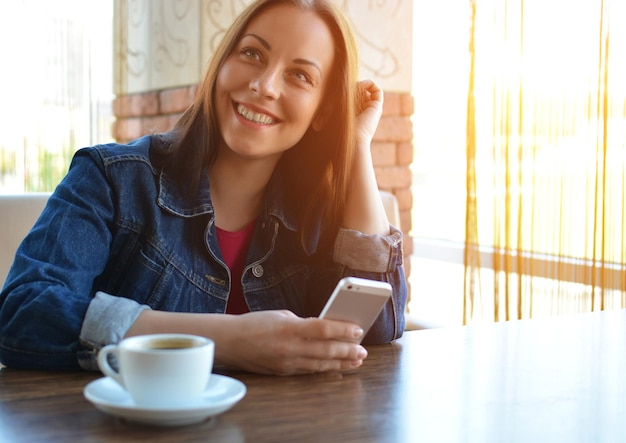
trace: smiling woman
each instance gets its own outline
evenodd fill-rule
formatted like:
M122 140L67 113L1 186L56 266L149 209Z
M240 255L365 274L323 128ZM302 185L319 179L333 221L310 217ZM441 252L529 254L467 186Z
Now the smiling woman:
M52 194L41 217L21 245L0 296L0 361L10 367L96 369L95 358L99 349L122 338L142 334L176 332L210 337L216 344L215 362L250 371L282 375L358 368L367 356L366 348L354 342L385 343L402 336L408 289L402 264L402 233L389 223L378 190L371 152L372 139L382 113L383 93L375 81L358 79L356 44L348 22L330 0L256 0L237 18L213 56L193 102L171 132L149 134L125 145L113 143L78 150L65 177ZM354 323L316 318L339 279L349 276L389 282L394 292L369 332ZM325 114L331 109L337 114L331 119Z
M252 21L232 52L224 61L216 80L215 97L217 118L221 126L221 134L224 142L219 149L232 150L234 155L259 159L263 158L275 165L282 153L297 143L310 125L321 127L322 101L330 85L334 57L333 40L329 30L322 19L312 12L294 18L288 11L274 6L270 15L266 14ZM229 155L220 153L217 158L218 162ZM306 38L310 35L316 35L316 41ZM284 35L289 35L292 40L285 40Z

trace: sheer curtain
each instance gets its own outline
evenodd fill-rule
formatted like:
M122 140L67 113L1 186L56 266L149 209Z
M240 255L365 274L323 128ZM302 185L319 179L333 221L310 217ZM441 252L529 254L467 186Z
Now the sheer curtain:
M66 173L71 157L76 150L84 146L111 141L113 87L112 76L112 2L96 0L17 0L0 3L0 54L4 65L0 72L0 193L39 191L51 191Z
M471 0L469 91L467 102L467 152L465 246L464 323L482 320L497 321L626 307L626 3L622 0Z

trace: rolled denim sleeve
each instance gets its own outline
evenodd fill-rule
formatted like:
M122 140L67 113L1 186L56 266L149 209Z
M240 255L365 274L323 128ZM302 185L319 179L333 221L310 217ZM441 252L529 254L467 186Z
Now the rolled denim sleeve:
M396 228L390 225L391 230L389 235L367 235L355 230L341 228L338 233L335 243L333 258L335 262L352 269L370 272L381 273L385 273L394 272L402 263L403 258L402 243L402 232Z
M364 340L363 344L373 344L386 343L402 336L405 324L404 314L408 297L408 287L404 273L403 265L402 232L390 224L390 235L369 235L353 230L343 228L339 230L334 247L333 260L345 268L342 272L344 276L350 275L389 282L392 286L393 292L392 296L371 328Z
M125 298L113 296L99 290L90 303L86 313L80 334L80 340L83 345L92 351L80 354L79 364L83 369L92 370L97 370L97 351L107 344L118 343L143 311L151 309L147 306L140 304L133 300Z

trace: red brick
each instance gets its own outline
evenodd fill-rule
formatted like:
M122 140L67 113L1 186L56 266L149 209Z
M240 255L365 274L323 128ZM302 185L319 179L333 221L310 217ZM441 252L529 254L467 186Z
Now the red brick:
M130 116L130 96L118 96L112 101L112 106L113 114L118 118Z
M392 142L373 142L371 148L373 164L377 166L387 166L396 164L396 144Z
M400 221L402 228L402 229L406 236L409 233L412 228L412 215L410 210L406 210L404 211L400 211Z
M194 99L196 91L196 87L184 87L161 91L159 95L160 103L160 111L165 114L178 113L182 112L190 106Z
M413 195L412 191L410 187L400 188L395 190L394 193L398 201L398 206L401 211L408 210L410 211L413 205Z
M403 94L401 98L401 115L411 117L414 113L414 97L408 94Z
M413 245L413 239L409 235L405 234L403 240L403 251L405 259L404 265L405 269L405 273L407 276L410 275L410 263L409 258L413 253L414 246Z
M116 117L139 117L155 115L159 114L159 109L158 94L155 92L150 92L146 93L123 96L118 96L113 103L113 112Z
M375 167L375 171L378 185L381 189L394 188L405 188L410 187L411 184L412 174L409 168L396 166L389 166L385 167Z
M142 127L143 127L143 134L154 133L159 133L168 131L172 129L172 124L168 116L160 116L152 117L144 119Z
M401 165L411 165L413 161L414 155L414 151L412 142L402 142L397 144L396 164Z
M121 142L126 142L136 138L143 135L142 130L142 118L127 118L119 119L114 123L113 131L113 135L115 139Z
M402 98L400 94L396 93L390 93L384 92L383 111L383 116L400 116L401 112Z
M395 141L397 142L412 141L412 123L410 119L406 117L383 117L380 121L376 132L374 136L374 140L379 141Z

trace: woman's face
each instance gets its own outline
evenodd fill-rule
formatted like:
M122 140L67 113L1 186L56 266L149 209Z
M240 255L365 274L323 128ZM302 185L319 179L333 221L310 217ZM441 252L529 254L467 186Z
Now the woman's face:
M217 77L215 100L218 120L224 142L231 151L242 157L254 159L278 156L298 142L313 122L322 104L325 88L329 81L334 55L334 43L328 27L317 15L286 5L277 5L265 11L249 23L232 53L228 56Z

